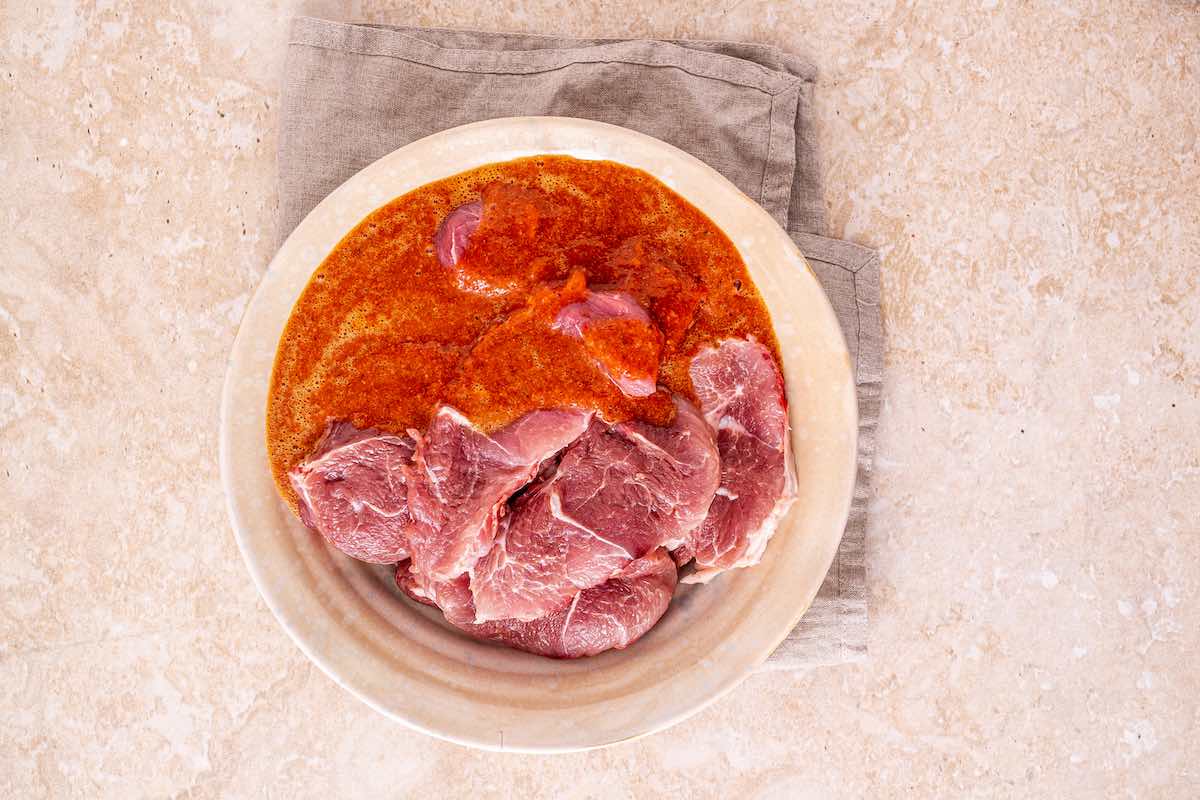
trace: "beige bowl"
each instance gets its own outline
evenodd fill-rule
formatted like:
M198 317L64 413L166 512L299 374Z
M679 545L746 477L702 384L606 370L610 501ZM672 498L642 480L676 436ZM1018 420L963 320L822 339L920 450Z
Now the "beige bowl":
M221 412L221 468L234 531L248 567L268 605L299 647L339 684L382 713L435 736L481 748L543 752L593 748L659 730L692 714L728 691L767 657L807 610L835 554L847 516L855 474L856 400L846 347L832 309L800 252L768 214L710 167L662 141L619 127L574 118L503 118L455 128L403 147L355 174L308 215L277 253L245 314L231 354ZM441 621L436 613L399 598L387 570L345 558L304 528L275 493L265 445L265 407L274 354L289 313L314 269L349 230L371 211L415 187L480 165L541 153L614 160L652 173L709 216L734 241L769 308L783 352L800 496L757 567L726 573L708 585L681 587L663 621L631 648L576 661L555 661L468 639Z

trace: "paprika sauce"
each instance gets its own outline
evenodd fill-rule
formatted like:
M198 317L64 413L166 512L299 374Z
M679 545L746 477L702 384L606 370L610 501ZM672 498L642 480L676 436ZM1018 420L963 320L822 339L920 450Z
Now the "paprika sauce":
M274 477L284 499L297 505L286 473L309 455L330 419L348 420L357 427L400 433L424 429L440 403L450 403L483 430L492 431L535 409L573 406L597 412L610 423L630 419L669 425L674 415L671 392L695 399L687 369L694 353L725 338L753 336L780 356L769 315L734 245L704 214L648 173L613 162L545 155L486 165L418 188L373 211L342 239L315 271L291 313L276 353L267 407L267 446ZM581 338L552 328L557 312L587 296L588 290L618 290L632 295L649 314L653 327L617 318L587 328ZM457 264L445 266L435 253L434 236L450 211L482 199L483 213ZM643 398L625 395L600 365L630 374L655 368L660 391Z

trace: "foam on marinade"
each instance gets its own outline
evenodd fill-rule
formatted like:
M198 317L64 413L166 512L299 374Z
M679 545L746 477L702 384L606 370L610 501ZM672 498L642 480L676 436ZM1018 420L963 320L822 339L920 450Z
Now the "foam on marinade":
M557 156L541 156L488 165L425 185L392 201L368 215L324 258L295 306L279 343L268 403L267 443L273 472L286 499L295 501L285 474L311 451L330 417L395 433L424 428L451 386L470 385L483 427L493 429L531 410L512 390L493 400L488 393L506 366L472 354L479 340L525 306L531 294L524 290L497 297L474 296L457 288L434 252L433 236L441 220L455 207L480 199L483 188L498 180L545 193L555 212L536 248L550 259L551 280L564 279L572 268L608 275L604 260L631 237L642 237L705 293L691 327L661 363L658 382L669 390L694 398L686 364L700 348L726 338L753 336L779 356L768 314L733 244L709 219L651 175L619 164ZM558 391L554 385L532 387L526 402L545 404L564 396L613 422L629 419L654 420L664 406L653 398L627 398L608 381L585 381ZM470 363L471 377L460 373Z

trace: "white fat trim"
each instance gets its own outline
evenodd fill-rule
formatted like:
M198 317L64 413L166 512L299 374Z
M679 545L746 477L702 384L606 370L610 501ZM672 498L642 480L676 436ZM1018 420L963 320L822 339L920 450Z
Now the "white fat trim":
M784 419L785 423L783 440L784 444L785 476L784 496L794 498L798 492L798 483L795 468L792 444L790 421L785 412Z
M566 652L566 634L582 594L582 590L575 595L569 608L568 614L566 616L560 634L560 645L565 655Z
M608 539L565 514L562 510L561 499L556 491L550 494L550 509L553 517L574 527L586 533L620 551L633 561L634 555L620 545Z
M786 495L778 500L770 513L757 530L747 536L747 548L743 555L732 567L736 568L756 565L760 562L768 542L774 535L780 522L787 513L796 498L792 495Z
M665 450L661 447L652 442L642 434L629 430L621 431L630 439L634 440L643 444L648 448L659 454L661 458L674 462L678 461Z
M457 423L473 430L477 430L471 421L464 415L456 409L448 405L443 405L438 412L438 416L444 416L448 417Z
M428 462L422 459L423 463L424 472L434 493L439 500L444 501L440 487L442 482L436 477L434 468L430 466Z
M730 430L736 434L743 435L755 440L772 449L779 449L778 445L767 440L750 432L737 420L730 415L725 415L720 420L716 428L718 432L722 430ZM786 414L783 420L785 420L783 440L790 445L790 431L787 425Z
M723 415L720 419L717 426L717 431L725 430L729 430L739 434L750 435L746 428L740 422L730 415Z
M364 506L380 516L386 518L394 518L405 514L407 510L399 510L392 512L388 512L384 511L368 501L364 501L352 500L351 502L356 511L360 511Z
M311 511L315 513L315 510L308 487L307 481L301 481L299 487L296 486L295 482L292 482L293 488L296 489L298 496L306 507Z

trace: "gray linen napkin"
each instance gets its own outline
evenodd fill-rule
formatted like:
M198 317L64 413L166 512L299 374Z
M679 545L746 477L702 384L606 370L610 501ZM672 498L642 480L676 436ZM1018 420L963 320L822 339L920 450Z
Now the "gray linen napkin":
M505 116L551 115L587 118L625 126L669 142L708 163L763 206L791 234L824 285L845 333L856 370L861 415L858 478L850 518L836 559L812 607L764 668L790 668L862 660L867 652L867 615L864 555L867 495L879 407L882 347L878 301L878 259L873 250L825 237L824 204L812 125L815 69L803 60L768 46L730 42L579 39L341 23L302 17L292 23L283 83L279 156L280 190L280 241L332 190L365 166L401 146L438 131L474 121Z

